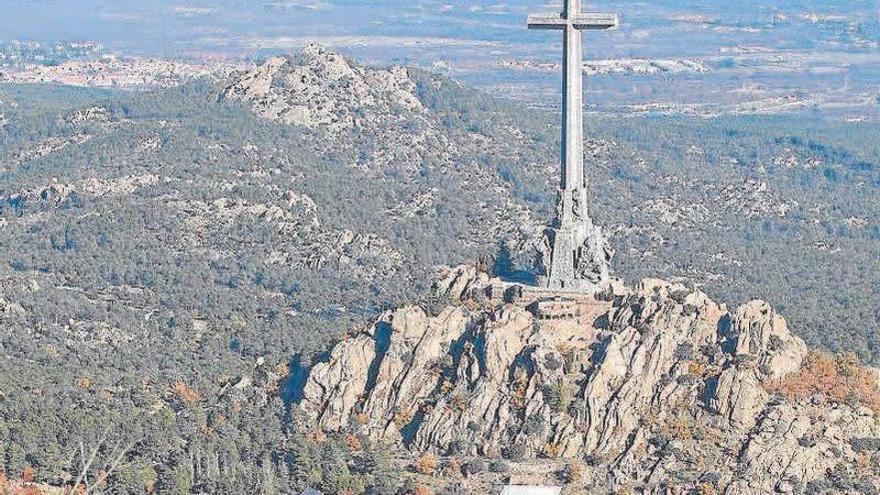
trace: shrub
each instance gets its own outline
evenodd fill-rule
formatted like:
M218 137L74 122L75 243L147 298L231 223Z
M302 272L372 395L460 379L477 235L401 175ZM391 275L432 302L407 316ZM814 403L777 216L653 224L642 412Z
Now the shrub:
M708 368L705 363L697 362L691 362L688 366L688 374L699 377L705 377L707 374Z
M465 471L468 476L480 473L486 471L487 467L485 461L480 458L476 458L469 461L464 467Z
M447 476L457 477L462 474L462 467L460 462L457 458L453 458L449 460L449 461L446 467L445 472Z
M855 354L849 353L833 355L813 350L805 359L801 370L782 379L767 384L767 389L791 400L796 400L819 394L834 402L869 407L875 414L880 415L880 395L874 375L866 368L860 365Z
M469 399L462 394L456 394L452 399L449 405L454 411L463 412L467 410Z
M198 391L188 386L183 380L179 380L174 384L173 389L174 393L185 403L193 403L197 402L201 400L201 396Z
M418 458L415 462L415 468L420 474L427 475L432 475L436 472L439 462L436 456L430 453L425 453Z
M358 437L350 433L345 436L344 441L346 445L350 452L356 452L361 450L362 446L361 442Z
M517 378L512 388L511 401L512 405L517 409L521 409L525 408L527 388L527 379L524 373L518 374Z
M521 462L525 460L529 457L529 450L527 446L519 444L515 444L504 448L503 453L504 457L509 460L517 462Z
M545 457L550 458L555 458L559 456L561 452L561 448L558 444L547 442L542 448L542 453Z
M544 418L537 413L527 418L525 422L524 429L527 434L531 436L540 436L544 434L545 430L545 425Z
M554 411L558 413L567 412L573 398L573 386L563 377L561 377L549 387L549 402Z
M660 428L660 433L668 440L693 440L697 431L694 419L686 412L679 411L677 414L666 419Z
M447 450L447 455L456 455L466 453L468 447L460 440L453 440L450 444Z
M854 451L858 453L865 452L880 451L880 438L854 438L849 441Z
M354 417L354 421L357 426L361 426L365 425L369 422L369 418L368 415L362 412L358 412Z
M275 366L275 373L281 378L287 378L291 372L289 363L281 362Z
M23 470L21 476L22 481L28 483L33 481L35 473L35 471L33 467L29 465L26 465Z
M703 483L699 485L697 491L698 495L715 495L715 490L714 486L710 483Z
M411 422L413 418L413 412L406 410L397 410L394 415L393 421L398 428L402 428Z
M706 484L706 483L715 486L719 483L721 479L721 475L716 472L707 472L700 477L700 482Z
M449 393L454 387L453 383L452 382L448 380L444 380L441 386L441 391L444 395L445 394Z
M584 464L580 461L575 459L568 463L565 469L565 479L567 483L575 483L579 481L583 478L585 472L585 468Z
M694 348L692 344L684 343L679 345L676 349L674 356L677 360L681 361L685 361L689 360L693 357L694 353Z
M412 490L412 495L433 495L433 491L424 485L418 485Z
M501 460L493 460L489 465L489 470L494 473L505 473L509 471L509 466L505 461Z
M549 371L554 371L558 369L563 366L563 363L552 354L549 354L546 358L545 365Z
M818 442L817 437L814 435L808 434L798 438L798 443L801 447L810 448L814 447ZM855 444L852 445L855 451Z

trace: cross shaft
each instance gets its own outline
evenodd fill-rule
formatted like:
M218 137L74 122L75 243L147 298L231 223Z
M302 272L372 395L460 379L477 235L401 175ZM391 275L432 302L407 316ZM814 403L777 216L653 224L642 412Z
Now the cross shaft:
M550 287L563 288L576 284L577 263L588 231L591 227L586 204L586 186L583 164L583 48L582 31L609 29L618 26L617 14L580 12L581 0L565 0L563 13L559 14L538 14L527 17L529 29L551 29L563 31L563 129L561 186L559 227L553 241L553 250L548 283Z
M612 13L580 13L581 0L565 0L564 11L560 14L537 14L528 16L528 28L533 29L542 29L563 30L564 44L563 75L563 158L562 189L576 186L584 180L578 180L583 174L582 156L583 146L583 108L582 63L583 57L582 30L592 30L609 29L618 26L618 16Z

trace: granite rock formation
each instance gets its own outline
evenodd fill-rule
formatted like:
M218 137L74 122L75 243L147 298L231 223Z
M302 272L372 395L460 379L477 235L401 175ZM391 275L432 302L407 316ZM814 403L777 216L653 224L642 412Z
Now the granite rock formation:
M328 360L312 367L299 407L323 429L355 431L373 438L399 442L414 453L432 452L442 456L481 456L525 463L532 459L588 459L591 466L586 485L611 489L640 487L646 493L667 493L670 486L698 488L708 483L720 493L798 493L821 486L833 471L855 466L861 454L852 446L861 439L880 436L880 424L871 410L856 404L834 404L815 397L785 399L771 387L799 371L809 351L804 342L789 331L784 318L763 301L750 302L733 311L714 302L702 292L660 280L644 280L635 288L605 294L608 309L591 323L539 320L526 308L513 304L494 305L480 297L490 278L471 266L445 271L436 289L458 302L433 315L414 305L386 312L372 324L336 346Z

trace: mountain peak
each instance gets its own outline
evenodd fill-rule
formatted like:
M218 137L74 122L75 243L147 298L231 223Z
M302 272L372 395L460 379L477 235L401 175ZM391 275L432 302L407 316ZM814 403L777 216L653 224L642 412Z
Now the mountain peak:
M320 127L333 133L339 133L357 127L384 125L393 120L390 116L397 115L400 121L401 110L415 113L424 110L415 93L415 83L410 79L406 70L400 67L377 69L362 67L350 62L340 54L328 51L319 44L307 44L296 58L276 57L268 59L260 66L233 79L222 94L223 98L248 102L256 113L268 119L312 129Z
M351 63L341 54L327 50L324 46L314 43L309 43L301 50L299 58L302 60L304 66L308 67L318 74L333 80L337 80L347 78L356 78L357 74L354 68L356 64Z

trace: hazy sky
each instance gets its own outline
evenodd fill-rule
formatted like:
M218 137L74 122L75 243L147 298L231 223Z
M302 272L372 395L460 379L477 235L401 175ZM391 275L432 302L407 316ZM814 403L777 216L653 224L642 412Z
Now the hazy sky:
M531 44L542 38L523 29L526 13L559 9L550 2L531 0L506 1L418 0L242 0L209 1L185 0L0 0L0 40L96 40L111 49L144 54L175 54L205 51L245 51L299 44L306 38L321 38L345 44L345 37L358 36L357 44L386 45L391 58L395 48L424 37L427 45L498 43L501 50L508 44ZM617 35L594 39L595 46L609 49L619 55L675 50L685 53L713 49L726 42L768 44L774 47L809 43L815 26L824 20L848 23L878 23L878 1L787 0L759 2L752 0L653 0L649 2L618 1L588 2L585 8L620 12L625 24ZM780 21L804 27L803 33L791 30L771 31L767 27ZM691 42L701 38L709 42Z
M365 63L419 66L448 74L473 85L517 98L524 97L540 101L558 101L558 71L507 70L506 61L557 62L561 57L559 32L526 30L525 20L528 13L560 11L561 0L181 0L0 0L0 40L63 41L98 41L107 51L132 55L201 57L260 58L270 54L296 52L305 42L316 41ZM646 79L624 73L594 78L587 84L586 102L592 105L666 102L743 101L773 97L836 103L842 98L872 102L880 83L880 0L709 0L585 1L584 9L618 12L623 24L613 32L589 32L585 40L586 59L631 58L665 62L696 61L709 70L675 74L661 72Z

